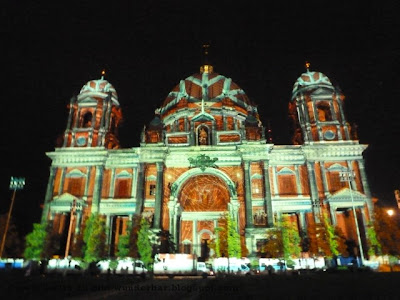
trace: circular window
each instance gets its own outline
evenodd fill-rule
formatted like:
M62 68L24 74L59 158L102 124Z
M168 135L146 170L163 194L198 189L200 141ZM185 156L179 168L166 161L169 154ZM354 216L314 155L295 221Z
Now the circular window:
M82 136L80 137L78 137L76 142L78 146L84 146L86 143L86 138Z
M324 135L325 139L329 140L333 140L335 138L335 134L332 130L328 130L326 131L325 131Z

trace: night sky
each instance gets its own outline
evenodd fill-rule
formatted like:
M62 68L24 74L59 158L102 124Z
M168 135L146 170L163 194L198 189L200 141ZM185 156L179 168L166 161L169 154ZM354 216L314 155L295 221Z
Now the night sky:
M104 7L100 2L75 5L67 1L62 7L57 0L54 5L15 1L2 6L0 30L2 34L2 85L0 129L1 134L0 213L7 213L12 193L8 187L11 176L26 177L25 189L17 193L12 217L23 235L30 231L34 222L39 222L51 162L44 152L53 151L58 137L64 132L68 115L67 104L88 80L100 78L102 69L106 69L106 79L116 88L124 119L119 135L122 148L139 146L140 130L153 119L155 109L161 105L169 92L180 80L198 72L202 61L202 43L211 44L209 56L215 72L230 78L242 88L253 102L257 104L261 120L265 126L270 121L275 144L290 144L290 131L287 113L293 83L305 71L304 63L309 60L312 71L319 71L327 75L335 86L339 86L346 97L345 105L348 122L357 124L360 143L370 145L365 152L366 166L371 192L382 204L395 206L394 190L400 188L400 157L396 144L400 131L400 119L398 109L400 98L400 48L396 46L400 31L399 5L380 2L358 6L354 4L321 3L314 7L311 3L284 4L261 8L262 1L239 1L238 5L231 1L133 1L123 6L111 3Z

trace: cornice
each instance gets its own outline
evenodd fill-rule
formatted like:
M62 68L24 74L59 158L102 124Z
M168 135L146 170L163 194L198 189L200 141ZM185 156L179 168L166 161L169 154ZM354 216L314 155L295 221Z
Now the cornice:
M261 144L245 143L247 144L238 145L238 150L241 154L243 160L248 161L254 161L265 160L269 159L269 154L272 148L273 148L273 144Z
M110 150L98 147L100 148L56 148L54 152L47 152L46 155L52 159L52 166L95 166L118 167L131 167L137 165L139 161L139 155L137 149L126 149Z
M295 164L304 164L305 160L305 158L300 146L294 145L282 145L284 146L278 145L280 146L274 146L271 150L269 157L270 165L282 165L286 164L290 165Z
M46 152L46 154L52 161L52 166L77 166L75 165L84 166L104 165L108 155L108 151L103 148L56 148L54 152Z
M318 143L311 143L302 145L302 150L305 156L308 161L333 160L346 160L363 159L362 153L369 146L362 144L358 144L358 142L342 142L344 143L336 142L320 142Z

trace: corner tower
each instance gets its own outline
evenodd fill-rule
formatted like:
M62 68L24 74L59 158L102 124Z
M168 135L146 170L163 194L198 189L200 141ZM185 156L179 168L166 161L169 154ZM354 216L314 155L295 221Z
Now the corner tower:
M292 140L294 144L301 144L311 142L334 141L345 141L352 140L350 132L350 127L345 117L344 110L344 96L340 90L334 87L327 76L319 72L314 72L309 70L309 63L306 63L307 71L300 76L296 81L293 87L292 96L289 106L289 115L294 125L294 132Z
M62 147L104 147L108 149L114 149L119 148L119 142L117 138L117 133L118 126L122 119L122 116L117 94L115 89L102 75L101 79L88 81L82 88L77 97L72 97L69 106L69 114L67 126L64 135L64 139Z

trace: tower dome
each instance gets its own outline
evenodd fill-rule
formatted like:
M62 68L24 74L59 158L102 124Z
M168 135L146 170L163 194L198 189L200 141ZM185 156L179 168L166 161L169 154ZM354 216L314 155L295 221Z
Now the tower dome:
M295 97L298 92L304 88L314 87L319 86L324 86L328 87L333 88L332 84L328 77L322 73L314 71L309 71L307 68L307 72L304 73L295 81L292 92L292 99Z
M92 98L96 98L95 99L99 97L103 98L106 97L111 91L111 98L114 104L114 105L119 106L118 98L117 93L115 89L111 83L110 83L102 77L101 79L93 80L88 81L81 89L79 94L77 98L78 98L78 102L82 101L88 97Z
M328 77L320 72L313 72L309 71L309 63L306 63L307 71L300 76L294 84L293 88L291 101L289 103L289 115L293 123L293 138L292 140L294 144L301 144L311 142L319 142L346 141L351 140L350 129L345 117L343 104L344 96L340 90L334 87Z

